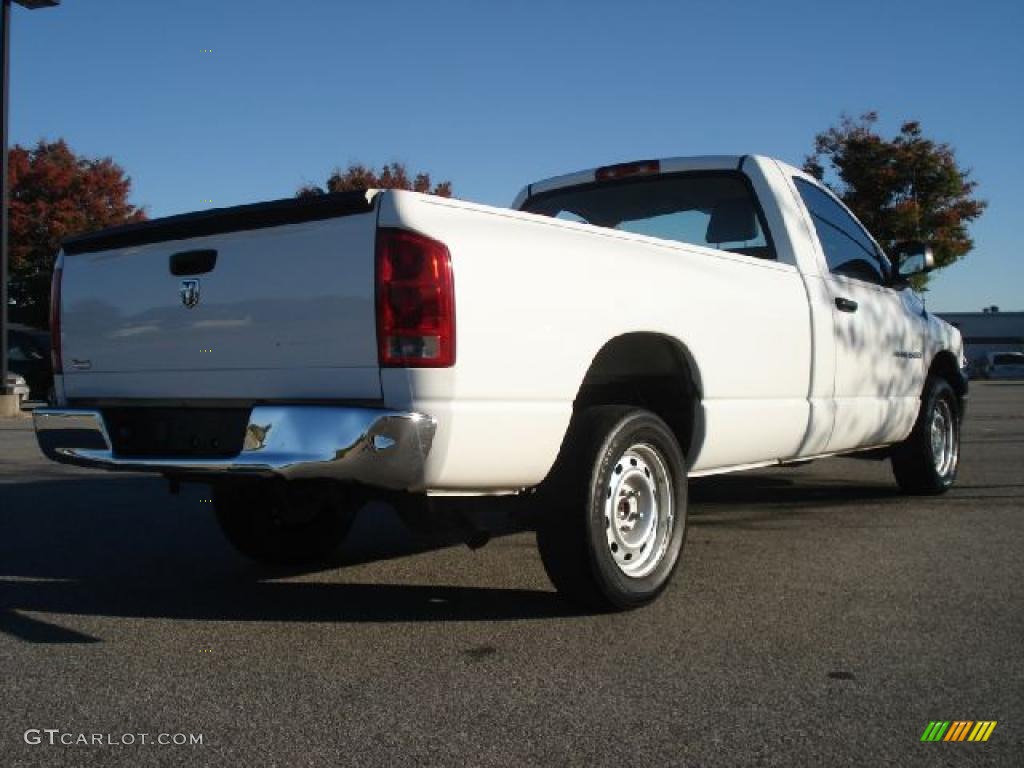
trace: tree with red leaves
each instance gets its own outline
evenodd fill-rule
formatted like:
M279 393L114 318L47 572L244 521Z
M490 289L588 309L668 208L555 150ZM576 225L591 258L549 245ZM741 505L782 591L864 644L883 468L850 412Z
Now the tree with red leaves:
M867 112L858 119L842 116L839 124L816 136L814 152L806 158L805 171L826 182L886 249L890 250L899 242L924 241L933 247L937 267L945 267L959 260L971 251L974 244L967 231L967 224L979 218L988 203L973 196L978 183L970 179L970 170L959 167L951 146L924 138L920 124L914 120L903 123L897 136L888 141L875 131L877 112ZM916 289L925 290L928 274L911 279Z
M15 302L10 314L23 322L42 327L47 324L50 280L54 261L62 240L69 236L146 219L145 211L127 202L132 182L111 158L86 158L76 155L62 139L52 142L40 140L33 148L16 146L10 150L9 160L10 206L9 212L10 296Z
M386 165L379 171L360 164L353 164L344 170L336 168L326 181L326 189L315 185L307 185L300 188L296 194L300 198L338 192L371 189L401 189L447 197L452 196L452 185L449 180L433 184L429 173L420 172L411 177L404 164L394 162Z

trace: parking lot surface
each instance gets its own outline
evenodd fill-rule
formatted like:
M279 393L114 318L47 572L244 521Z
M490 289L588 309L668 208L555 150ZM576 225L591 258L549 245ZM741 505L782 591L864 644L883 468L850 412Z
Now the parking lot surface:
M673 586L651 607L621 615L584 615L561 603L547 582L530 533L514 522L498 526L492 543L479 550L416 539L382 506L366 508L337 567L275 574L251 565L222 542L203 486L186 486L177 497L157 478L109 475L50 464L38 454L28 420L0 421L0 751L3 765L452 765L657 766L682 765L1024 765L1024 382L973 384L958 484L942 498L898 496L888 463L842 459L693 481L688 540ZM932 720L997 721L987 743L921 743L922 732ZM122 744L124 734L201 735L202 745ZM59 745L62 734L103 736L107 743ZM44 729L60 731L52 746ZM42 743L25 743L31 729Z

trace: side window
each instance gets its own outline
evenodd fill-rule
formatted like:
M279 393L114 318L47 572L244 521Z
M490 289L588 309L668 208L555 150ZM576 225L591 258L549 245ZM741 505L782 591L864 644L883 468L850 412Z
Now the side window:
M865 231L847 211L817 186L797 177L795 183L801 197L811 216L829 268L832 273L855 278L878 284L885 284L888 270L886 262Z

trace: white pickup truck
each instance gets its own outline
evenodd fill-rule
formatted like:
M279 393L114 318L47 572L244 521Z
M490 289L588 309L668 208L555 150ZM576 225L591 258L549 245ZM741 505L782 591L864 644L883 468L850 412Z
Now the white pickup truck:
M960 334L925 309L905 278L933 266L929 249L909 243L890 259L838 199L804 172L769 158L749 155L665 159L608 166L527 185L509 210L402 191L372 190L198 212L81 236L66 242L54 270L52 320L56 404L33 415L41 449L56 461L98 468L162 473L172 481L210 482L218 519L229 540L246 555L272 563L322 557L337 548L366 498L387 498L407 511L441 496L530 494L539 509L538 544L552 582L569 598L607 609L633 608L657 597L680 559L687 519L687 478L868 450L890 456L897 483L909 493L942 493L954 482L967 386Z

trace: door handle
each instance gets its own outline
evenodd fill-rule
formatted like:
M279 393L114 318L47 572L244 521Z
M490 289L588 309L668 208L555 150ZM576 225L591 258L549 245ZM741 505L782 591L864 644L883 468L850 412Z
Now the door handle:
M858 307L858 303L856 301L842 297L835 297L835 305L840 311L852 313L857 311Z
M202 249L175 253L170 256L169 267L172 275L179 276L194 275L208 273L214 269L217 259L217 251L212 249Z

